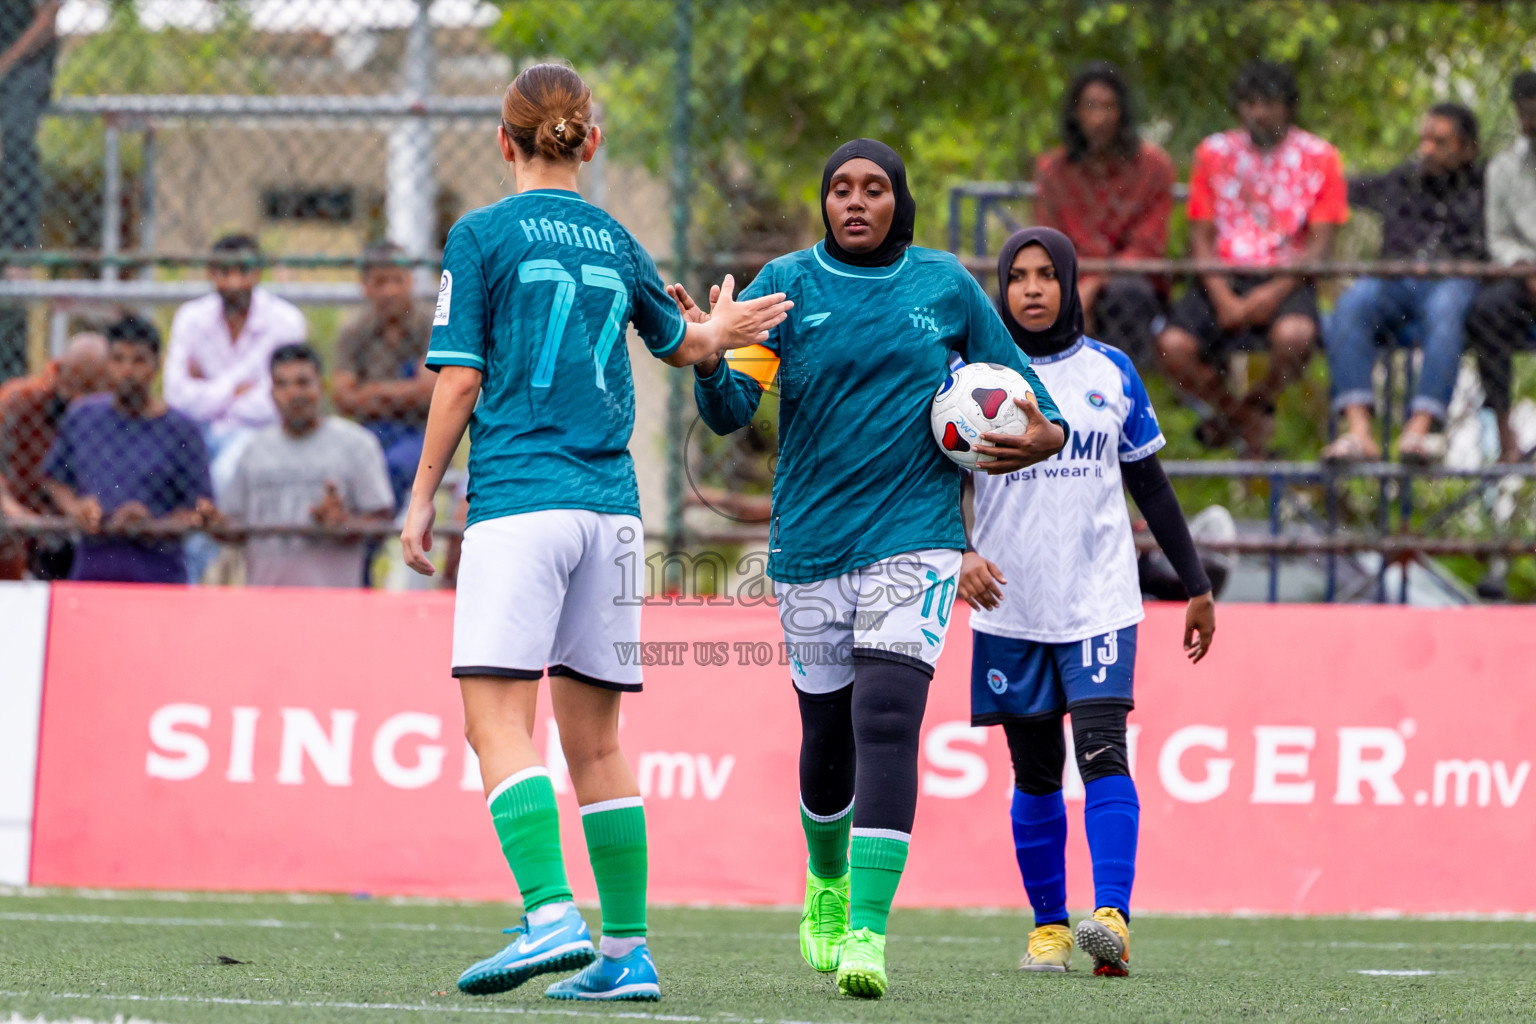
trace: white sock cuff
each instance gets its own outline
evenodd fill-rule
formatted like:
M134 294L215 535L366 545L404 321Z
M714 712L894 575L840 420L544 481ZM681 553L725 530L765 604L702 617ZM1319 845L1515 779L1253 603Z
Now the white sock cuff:
M531 778L542 776L548 778L550 774L547 768L539 764L522 770L505 779L495 787L487 797L487 806L490 807L504 793L521 782Z
M574 908L574 902L569 900L562 900L543 905L528 913L529 924L538 927L554 923L566 914L570 909Z
M852 801L842 810L830 815L819 815L809 810L802 797L799 805L803 814L811 820L820 823L828 823L837 821L851 814L854 805Z
M632 807L643 807L643 798L639 796L634 796L601 801L579 807L580 813L583 817L590 814L616 810Z
M896 830L868 828L855 828L851 829L851 837L880 838L889 839L910 844L912 834Z
M634 950L647 942L645 936L638 936L618 937L603 935L599 943L599 950L605 958L616 959L626 956Z

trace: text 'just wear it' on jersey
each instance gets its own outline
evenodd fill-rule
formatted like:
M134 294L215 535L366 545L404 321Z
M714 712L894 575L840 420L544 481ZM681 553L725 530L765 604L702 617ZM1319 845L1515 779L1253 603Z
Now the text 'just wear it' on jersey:
M481 395L470 422L469 523L550 508L585 509L601 513L639 516L638 490L628 446L634 423L634 388L624 334L631 322L652 355L663 358L680 346L686 327L646 251L621 224L571 190L525 190L463 216L448 235L427 367L468 366L483 372Z
M973 612L971 628L987 634L1046 643L1076 642L1138 623L1144 618L1130 520L1122 487L1120 465L1149 458L1166 443L1143 384L1129 358L1119 350L1084 337L1060 353L1034 359L1032 365L1074 425L1073 435L1058 456L1018 472L996 477L975 473L973 545L978 553L997 565L1008 582L998 608Z
M930 431L930 407L935 392L947 376L951 350L968 362L1000 363L1021 372L1034 390L1043 416L1066 427L1066 423L976 281L951 254L914 246L890 267L856 267L835 260L821 244L771 261L742 294L743 300L782 291L796 304L789 318L772 331L766 344L732 352L711 375L696 380L696 396L703 421L718 435L746 426L776 376L780 401L779 456L773 490L768 573L784 583L808 583L841 575L900 553L928 549L964 549L965 539L960 503L960 470L942 454Z

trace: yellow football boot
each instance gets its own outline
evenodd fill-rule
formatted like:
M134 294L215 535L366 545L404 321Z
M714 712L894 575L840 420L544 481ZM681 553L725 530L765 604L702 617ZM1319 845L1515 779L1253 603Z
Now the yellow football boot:
M1076 930L1076 944L1094 958L1094 975L1099 976L1122 977L1128 975L1129 961L1129 930L1124 918L1118 910L1108 907L1100 907L1093 916L1080 922Z
M1026 954L1019 963L1019 970L1024 971L1065 972L1068 968L1074 943L1071 929L1065 924L1051 924L1038 927L1030 932Z

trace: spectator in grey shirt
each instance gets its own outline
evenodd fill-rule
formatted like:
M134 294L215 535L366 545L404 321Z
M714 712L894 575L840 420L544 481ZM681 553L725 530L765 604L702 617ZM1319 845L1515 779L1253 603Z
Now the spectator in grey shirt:
M236 540L249 527L318 525L338 528L390 520L394 503L382 449L376 438L365 428L339 417L321 417L321 368L318 356L308 345L292 344L279 347L271 357L272 396L282 421L255 434L242 454L220 511L227 517L221 537ZM323 539L293 536L251 536L246 545L247 583L262 586L359 587L364 579L365 543L353 538Z
M1486 217L1488 250L1494 262L1504 266L1529 267L1529 276L1491 280L1482 288L1469 309L1466 336L1477 358L1486 404L1497 416L1502 462L1520 461L1522 453L1509 421L1513 351L1536 349L1536 71L1524 71L1515 77L1510 94L1517 110L1521 138L1489 163L1486 176Z

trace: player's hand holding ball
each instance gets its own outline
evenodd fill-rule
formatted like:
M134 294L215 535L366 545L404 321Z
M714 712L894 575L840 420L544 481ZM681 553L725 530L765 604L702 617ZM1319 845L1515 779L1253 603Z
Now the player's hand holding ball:
M1054 455L1065 445L1065 431L1042 416L1029 383L1016 371L999 363L967 363L953 372L940 387L933 400L930 417L932 432L944 455L961 467L996 475L1014 472Z
M1003 599L1002 588L1007 582L997 565L973 551L966 551L963 556L958 585L958 596L975 610L996 609Z
M1007 474L1041 462L1055 455L1064 447L1066 438L1064 430L1058 425L1044 418L1032 394L1013 401L1023 412L1027 425L1023 434L988 432L981 435L986 444L975 447L978 454L991 457L992 461L980 463L977 467L992 475Z

